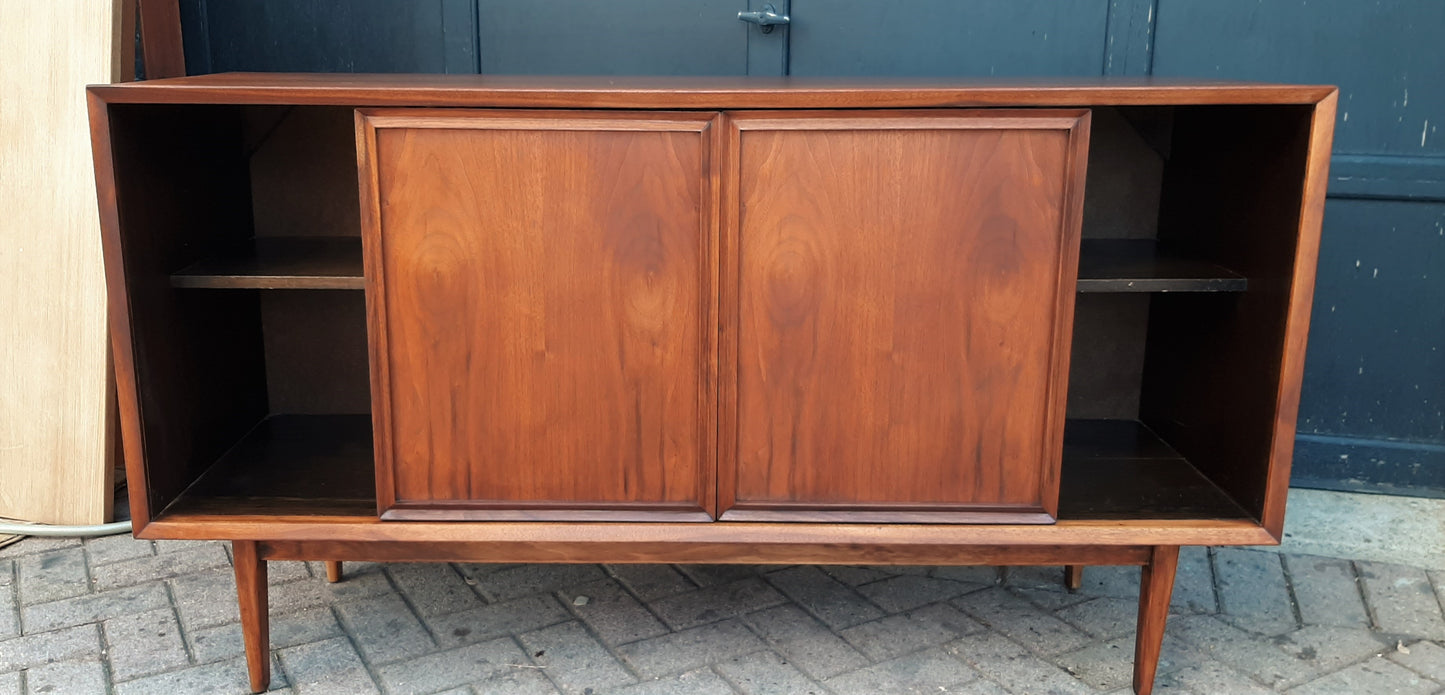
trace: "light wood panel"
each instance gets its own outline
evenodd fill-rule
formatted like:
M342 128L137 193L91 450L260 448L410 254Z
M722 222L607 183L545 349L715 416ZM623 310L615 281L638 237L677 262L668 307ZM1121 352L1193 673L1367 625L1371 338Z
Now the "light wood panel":
M0 0L0 409L0 516L45 523L94 524L110 519L114 457L114 395L106 334L106 295L84 85L123 79L132 63L133 4L126 0L47 1Z
M1078 250L1088 121L1087 112L953 112L815 113L811 112L738 114L731 118L728 213L728 249L724 303L736 342L735 369L723 407L725 449L720 461L720 507L724 519L1049 523L1056 512L1069 341Z
M363 167L368 294L372 307L374 409L377 413L378 491L384 518L593 519L711 518L713 479L710 396L712 187L709 158L712 114L437 112L364 112L359 116Z

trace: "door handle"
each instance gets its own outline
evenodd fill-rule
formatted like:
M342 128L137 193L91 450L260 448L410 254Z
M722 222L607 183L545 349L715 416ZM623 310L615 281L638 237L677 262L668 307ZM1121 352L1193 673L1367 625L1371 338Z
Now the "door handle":
M762 33L771 33L775 25L790 25L790 16L777 14L774 4L764 4L761 11L739 12L737 16L740 21L758 25Z

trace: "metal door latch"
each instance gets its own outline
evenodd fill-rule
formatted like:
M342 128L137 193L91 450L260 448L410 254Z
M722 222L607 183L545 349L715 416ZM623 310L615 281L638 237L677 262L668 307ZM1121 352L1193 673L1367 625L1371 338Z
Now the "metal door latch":
M774 4L764 4L761 11L740 12L737 16L739 20L759 26L762 33L771 33L775 25L788 25L790 21L790 16L777 14Z

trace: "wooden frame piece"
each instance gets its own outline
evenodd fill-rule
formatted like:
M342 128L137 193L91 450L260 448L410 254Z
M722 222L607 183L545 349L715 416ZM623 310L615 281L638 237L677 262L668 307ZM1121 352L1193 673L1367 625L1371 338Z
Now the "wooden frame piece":
M137 0L139 4L139 17L145 73L147 79L182 77L186 72L179 4L178 0Z
M1274 542L1267 532L1252 520L1108 521L1063 521L1050 525L837 524L744 522L682 523L654 522L490 522L474 525L420 520L397 525L374 517L302 516L188 516L155 520L136 536L145 539L211 539L248 538L265 541L339 541L354 542L413 540L421 544L471 541L498 544L531 544L551 546L558 557L591 552L587 548L595 545L649 557L648 562L677 562L673 554L651 549L680 550L695 544L730 547L745 553L764 545L830 544L854 548L860 554L885 547L1000 545L1054 546L1089 545L1256 545Z
M1140 565L1149 562L1149 546L1117 546L1093 545L1045 546L981 545L939 543L909 547L885 546L859 548L841 544L766 544L742 548L719 544L618 543L579 545L569 550L549 543L521 541L504 543L464 541L414 543L407 541L376 542L314 541L259 541L257 550L263 560L305 560L389 562L577 563L658 564L816 564L943 565L964 566L997 565L1020 566L1059 564Z
M1304 371L1304 363L1312 307L1326 193L1329 183L1330 152L1333 140L1338 92L1331 92L1316 103L1312 114L1303 193L1300 203L1297 242L1290 282L1290 294L1276 402L1276 420L1270 447L1270 468L1265 486L1266 494L1261 522L1274 538L1283 539L1284 518Z
M389 106L424 107L668 109L928 108L1001 107L1082 107L1107 105L1316 104L1338 91L1332 86L1275 84L1151 78L1107 78L1059 83L1042 80L958 79L902 79L841 81L827 78L634 77L600 80L595 78L555 76L226 73L130 84L94 87L108 102Z

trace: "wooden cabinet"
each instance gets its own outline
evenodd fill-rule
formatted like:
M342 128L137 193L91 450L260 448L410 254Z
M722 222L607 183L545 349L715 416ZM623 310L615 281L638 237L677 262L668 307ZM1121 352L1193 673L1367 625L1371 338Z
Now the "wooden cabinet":
M1143 565L1135 690L1151 690L1179 546L1277 543L1282 526L1335 104L1333 87L1117 82L1061 85L541 79L443 76L220 75L90 88L90 104L124 441L138 537L232 540L253 688L268 682L265 563L269 560Z

